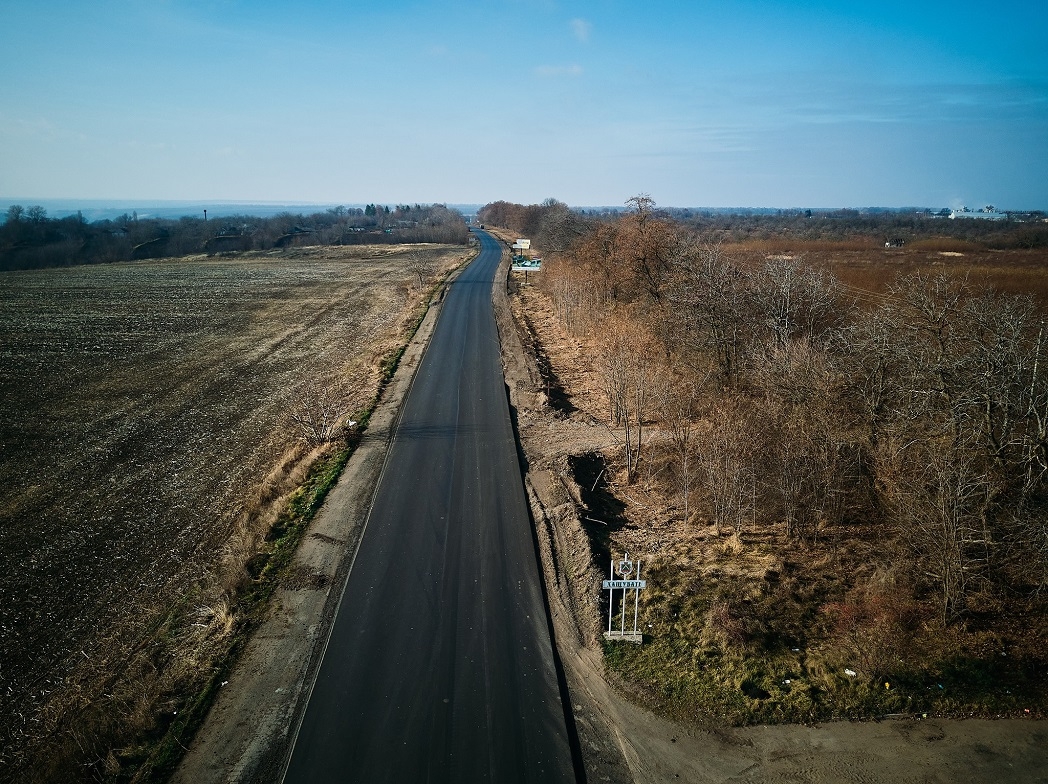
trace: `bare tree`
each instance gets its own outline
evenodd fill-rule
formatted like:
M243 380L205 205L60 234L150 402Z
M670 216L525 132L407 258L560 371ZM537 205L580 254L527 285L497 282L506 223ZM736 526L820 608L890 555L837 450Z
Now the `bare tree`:
M547 199L542 205L546 211L535 239L546 255L569 252L574 244L587 233L588 225L578 213L572 210L565 204L554 199Z
M982 523L982 514L988 489L985 477L977 468L974 452L949 449L949 445L918 441L900 445L884 443L879 454L881 466L880 481L900 527L901 539L913 552L918 571L938 588L942 623L954 621L966 612L968 599L976 583L986 575L986 545Z
M1042 334L1034 303L1030 297L1002 297L990 291L966 301L961 309L958 328L958 355L953 361L953 374L956 385L968 387L964 394L957 393L955 397L966 402L968 408L960 413L968 423L976 441L983 445L991 461L1001 467L1023 461L1029 452L1028 429L1033 423L1025 414L1037 408L1036 397L1044 392L1043 383L1038 380Z
M659 416L669 435L677 465L684 521L688 521L691 513L690 494L698 428L698 409L700 389L709 378L709 374L700 380L689 379L664 371L655 388Z
M849 407L854 418L867 432L870 446L875 449L882 431L899 409L901 362L900 342L894 324L882 311L877 311L836 333L831 342L832 349L827 355L836 366L841 383L842 402Z
M661 306L675 248L679 241L677 228L671 222L661 219L655 214L655 201L648 194L640 194L627 200L629 211L619 222L617 248L620 263L629 271L631 288L643 293L651 302Z
M754 469L755 434L748 416L737 404L722 402L710 411L705 428L699 435L696 452L696 469L702 484L711 522L719 533L727 526L741 534L747 519L755 512L756 494L756 475Z
M539 286L552 300L556 314L570 334L577 336L587 334L611 305L612 299L599 271L594 264L580 262L577 256L570 254L559 254L545 260Z
M609 416L611 424L622 428L622 433L628 482L634 482L641 458L644 440L644 424L651 408L653 388L658 372L656 343L637 323L622 317L614 317L606 320L599 334L596 364L609 405Z
M938 419L939 413L947 416L955 439L960 439L963 429L961 413L965 405L965 387L956 373L958 319L963 301L968 293L967 284L941 273L928 279L919 273L902 279L890 290L893 302L884 312L892 326L901 355L900 373L902 419Z
M844 515L847 485L856 467L843 438L836 433L824 411L815 405L807 415L796 409L782 408L777 416L770 410L766 413L767 430L774 434L767 438L767 464L770 468L762 482L768 491L768 503L776 507L788 537L814 541L818 539L822 530L839 524Z
M423 290L425 283L434 273L434 266L432 260L426 257L421 253L417 251L412 251L409 256L409 268L412 274L417 280L417 284L419 291Z
M754 348L751 353L752 382L755 388L763 392L766 398L791 406L834 408L839 394L840 380L830 360L827 351L805 336L783 343L773 340Z
M288 411L288 417L302 439L310 446L319 446L346 437L357 423L350 419L352 412L360 408L360 385L355 383L353 379L340 379L324 382L310 381L301 385Z
M769 259L753 282L755 300L760 311L760 318L775 340L781 344L793 339L803 337L810 341L819 337L842 319L844 312L840 285L832 276L788 258Z
M743 268L725 256L719 246L708 244L694 247L676 258L673 277L667 287L672 314L671 319L677 330L677 337L683 345L694 351L712 353L725 381L735 384L738 380L742 357L754 332L750 276Z

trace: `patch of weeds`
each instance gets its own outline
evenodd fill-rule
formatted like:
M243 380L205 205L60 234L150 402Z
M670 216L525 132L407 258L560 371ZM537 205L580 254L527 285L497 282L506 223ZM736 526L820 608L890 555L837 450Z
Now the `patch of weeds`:
M338 451L317 461L310 470L303 484L290 497L268 537L265 549L253 558L249 565L253 578L238 595L235 602L236 631L222 660L217 664L200 690L182 702L178 711L165 717L166 727L161 724L153 735L142 740L134 751L123 759L128 770L134 770L135 759L144 760L133 776L120 777L118 781L132 781L138 784L159 784L167 779L178 765L188 743L202 724L224 681L246 644L250 634L262 621L270 598L277 586L308 526L321 507L327 494L336 482L352 452L352 446L348 445Z
M1043 656L973 655L965 651L972 639L964 633L928 627L919 635L907 634L902 643L866 653L858 647L868 642L849 619L846 635L839 635L841 625L826 617L812 616L807 602L791 604L773 588L771 593L741 579L687 579L683 570L653 565L644 602L648 628L643 647L623 642L604 642L605 666L618 675L632 696L650 708L679 721L703 724L808 723L837 719L869 719L892 715L981 716L1040 715L1048 693ZM888 634L897 627L870 627Z
M238 635L222 667L214 671L204 687L175 714L166 716L166 726L158 725L158 737L151 746L148 739L123 758L124 768L129 771L135 770L134 775L129 777L120 776L116 781L129 781L138 784L159 784L168 780L174 772L186 749L183 741L187 743L201 726L227 675L229 666L241 651L246 641L243 636ZM136 757L141 761L140 766L132 765Z
M391 381L399 365L399 363L406 349L406 346L402 346L385 356L381 361L380 366L380 379L383 387ZM417 331L418 323L415 328Z
M836 573L808 574L803 580L777 574L773 581L743 572L735 563L717 563L698 569L668 557L652 561L641 603L646 635L644 645L605 643L605 666L619 677L632 696L649 707L679 721L741 725L757 723L808 723L833 719L868 719L897 714L952 716L1040 715L1048 690L1043 651L1030 646L1010 653L997 635L980 638L972 630L935 627L924 607L901 599L889 589L850 584Z
M999 655L995 658L981 658L961 652L950 655L923 670L900 673L899 686L912 695L916 709L942 716L1003 715L1025 715L1026 709L1039 716L1048 691L1044 663Z

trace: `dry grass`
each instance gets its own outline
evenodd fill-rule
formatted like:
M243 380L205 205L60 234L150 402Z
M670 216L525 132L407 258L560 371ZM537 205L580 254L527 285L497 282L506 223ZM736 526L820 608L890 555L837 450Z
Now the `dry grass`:
M859 237L845 240L809 240L789 238L775 238L763 240L750 240L734 243L724 243L723 250L729 254L782 254L795 255L813 252L832 253L869 252L883 247L883 242L871 237Z
M952 241L921 247L916 242L902 249L877 248L860 251L828 250L817 246L802 252L794 251L789 254L809 265L828 270L835 276L863 307L871 307L881 302L893 284L901 277L919 272L936 273L943 271L959 277L966 277L971 283L1011 294L1030 294L1043 307L1048 307L1048 249L991 251ZM767 255L786 254L791 246L771 246L767 249Z

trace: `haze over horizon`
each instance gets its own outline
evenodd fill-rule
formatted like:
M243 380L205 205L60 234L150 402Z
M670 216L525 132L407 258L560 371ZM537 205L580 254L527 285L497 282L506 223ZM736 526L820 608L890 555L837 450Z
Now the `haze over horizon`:
M998 8L975 2L855 4L817 0L802 5L782 0L678 3L572 2L529 0L388 2L360 7L324 0L297 3L183 0L146 4L106 0L35 5L4 2L0 44L0 196L42 200L180 201L302 204L539 202L551 196L577 206L616 205L643 191L663 206L842 207L997 207L1014 210L1048 209L1048 52L1043 44L1048 5L1020 4Z

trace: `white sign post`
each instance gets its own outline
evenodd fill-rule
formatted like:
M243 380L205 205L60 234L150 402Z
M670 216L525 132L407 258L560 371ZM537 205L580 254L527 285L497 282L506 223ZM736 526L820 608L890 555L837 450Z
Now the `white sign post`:
M646 587L646 581L641 579L641 564L639 560L635 563L629 559L627 552L617 564L612 556L610 572L612 578L603 581L603 588L609 591L609 626L604 635L607 640L622 640L642 644L643 636L638 629L639 591ZM628 590L634 590L634 615L632 632L626 632L626 603ZM621 622L619 630L613 630L614 599L616 590L622 590L621 607Z

